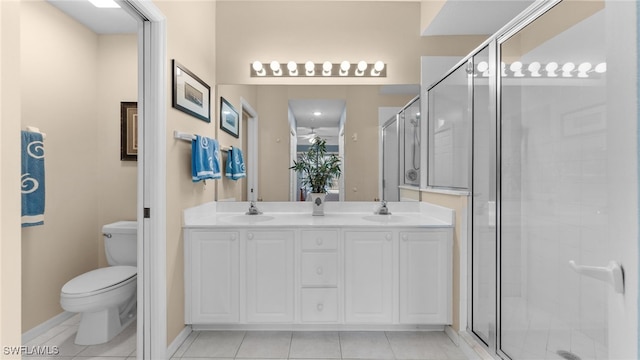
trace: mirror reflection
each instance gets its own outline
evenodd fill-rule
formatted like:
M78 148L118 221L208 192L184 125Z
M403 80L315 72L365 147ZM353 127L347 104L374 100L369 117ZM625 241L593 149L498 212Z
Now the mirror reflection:
M299 177L289 168L300 152L307 151L310 139L317 135L327 140L328 152L338 154L343 164L342 175L329 190L328 199L338 201L379 201L382 197L382 125L389 117L388 108L398 113L416 98L418 86L393 86L395 91L389 91L390 86L372 85L217 85L217 94L232 103L240 112L246 102L255 111L257 120L253 131L250 119L241 123L241 134L239 139L228 137L223 131L218 131L219 142L227 146L239 146L247 156L248 191L255 187L255 201L300 201L306 199L307 189L302 188ZM401 165L394 175L400 179L399 171L419 168L419 143L413 140L413 130L419 132L419 120L414 118L417 110L412 110L415 126L407 128L408 147L400 153L407 154L407 165ZM240 201L245 195L239 185L223 179L218 186L218 201ZM250 174L252 170L252 161L256 161L254 175ZM249 180L252 175L256 177L255 186ZM412 177L415 184L419 184L419 178ZM411 155L414 150L410 147L415 145L415 158ZM255 141L250 138L255 130ZM243 126L248 128L246 132L242 130Z

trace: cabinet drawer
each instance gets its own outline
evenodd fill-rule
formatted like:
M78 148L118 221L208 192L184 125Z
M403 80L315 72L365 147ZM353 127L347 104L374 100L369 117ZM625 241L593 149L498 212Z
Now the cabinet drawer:
M333 250L337 249L338 239L338 232L334 230L319 230L315 231L302 231L302 250Z
M306 288L301 290L301 317L303 322L338 322L338 305L337 288Z
M301 266L302 270L302 286L308 286L310 285L337 286L337 254L334 252L330 253L303 253Z

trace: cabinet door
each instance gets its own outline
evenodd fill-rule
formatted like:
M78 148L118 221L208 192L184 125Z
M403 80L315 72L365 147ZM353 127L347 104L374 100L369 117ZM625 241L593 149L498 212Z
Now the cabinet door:
M294 286L294 233L290 231L250 231L246 233L247 239L247 322L293 322Z
M400 322L406 324L450 324L451 280L452 235L451 230L438 230L422 232L400 232Z
M347 231L345 235L345 300L346 322L351 323L391 323L393 314L392 308L393 304L393 236L391 232L355 231Z
M237 232L224 232L191 230L187 240L191 245L187 247L190 254L187 265L191 268L191 282L187 296L187 307L190 307L191 323L195 324L204 323L233 323L239 321L239 241Z

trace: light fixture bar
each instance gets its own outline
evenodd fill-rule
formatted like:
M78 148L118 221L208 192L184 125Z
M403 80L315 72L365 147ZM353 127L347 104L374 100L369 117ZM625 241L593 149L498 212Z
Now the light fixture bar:
M385 63L381 61L369 63L363 61L352 63L345 61L338 63L332 63L328 61L315 63L310 61L303 63L297 63L292 61L286 62L278 62L281 64L287 64L287 67L281 67L275 72L271 66L258 66L255 64L267 64L278 63L274 61L270 62L253 61L249 66L250 76L253 77L352 77L386 77L387 73L387 67Z

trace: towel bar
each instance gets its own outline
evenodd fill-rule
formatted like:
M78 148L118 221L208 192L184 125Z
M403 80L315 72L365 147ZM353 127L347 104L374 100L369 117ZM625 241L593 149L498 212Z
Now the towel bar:
M178 131L174 131L174 138L182 140L189 141L195 140L195 135L188 133L180 132ZM222 150L220 151L228 151L232 148L224 146L221 145L220 149Z

